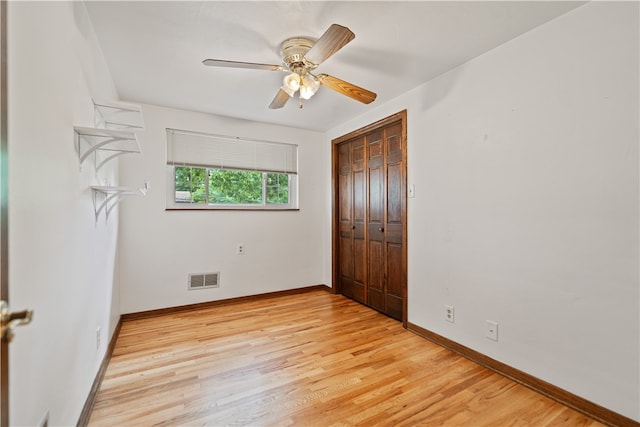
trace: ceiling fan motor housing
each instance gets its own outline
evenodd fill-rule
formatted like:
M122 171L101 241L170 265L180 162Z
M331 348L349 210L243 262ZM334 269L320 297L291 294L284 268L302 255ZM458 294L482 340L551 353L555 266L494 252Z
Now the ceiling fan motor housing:
M283 62L290 68L288 69L301 68L312 69L317 67L317 65L310 62L305 59L306 53L314 46L315 41L309 38L295 37L293 38L289 38L282 42L281 47L281 52L280 52Z

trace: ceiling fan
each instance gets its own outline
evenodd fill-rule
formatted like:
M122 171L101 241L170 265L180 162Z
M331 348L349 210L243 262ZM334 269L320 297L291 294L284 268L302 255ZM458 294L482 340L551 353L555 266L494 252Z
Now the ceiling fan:
M370 91L327 74L320 74L316 75L312 73L319 65L355 38L354 32L345 27L333 23L317 41L308 38L300 37L289 38L282 42L281 47L282 65L275 65L214 59L203 59L203 64L209 66L239 68L274 71L283 71L288 73L283 80L283 84L268 108L275 109L284 107L288 100L298 92L301 109L303 99L308 100L315 94L321 85L368 105L376 99L376 93Z

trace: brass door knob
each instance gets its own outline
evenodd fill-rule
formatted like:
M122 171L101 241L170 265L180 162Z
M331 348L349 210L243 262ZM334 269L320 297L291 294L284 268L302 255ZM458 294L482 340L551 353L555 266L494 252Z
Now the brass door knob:
M33 310L26 310L15 312L10 312L7 303L4 301L0 301L0 312L1 334L1 338L9 342L13 339L14 333L14 328L17 326L21 326L29 324L32 320L33 314Z

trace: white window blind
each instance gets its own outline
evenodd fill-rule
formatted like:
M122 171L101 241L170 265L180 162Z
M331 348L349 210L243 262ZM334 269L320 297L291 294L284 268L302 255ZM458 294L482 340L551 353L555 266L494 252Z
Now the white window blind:
M204 167L222 169L251 170L258 171L297 174L297 145L233 137L229 136L208 134L174 129L167 129L167 165L174 166Z

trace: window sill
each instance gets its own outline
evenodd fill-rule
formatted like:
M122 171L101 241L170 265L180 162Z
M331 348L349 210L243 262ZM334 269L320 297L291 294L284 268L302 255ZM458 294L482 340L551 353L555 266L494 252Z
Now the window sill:
M280 212L285 211L300 211L300 208L274 207L232 207L214 207L206 206L200 207L190 206L188 207L166 207L164 211L276 211Z

